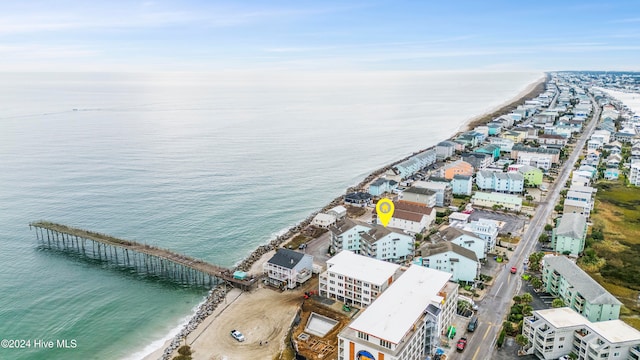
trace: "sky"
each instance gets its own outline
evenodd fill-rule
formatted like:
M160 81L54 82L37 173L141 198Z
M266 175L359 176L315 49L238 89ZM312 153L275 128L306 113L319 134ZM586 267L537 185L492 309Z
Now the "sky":
M433 1L305 1L251 0L229 1L166 1L162 0L136 1L113 0L71 1L0 0L0 71L234 71L238 70L365 71L462 71L640 70L640 1L558 1L453 1L449 0Z

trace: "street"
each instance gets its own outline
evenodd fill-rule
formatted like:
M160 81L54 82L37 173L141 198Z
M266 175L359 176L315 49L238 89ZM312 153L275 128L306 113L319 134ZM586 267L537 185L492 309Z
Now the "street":
M505 269L509 269L513 266L518 269L518 273L514 275L507 270L503 270L498 274L492 287L483 300L479 302L478 316L480 321L478 328L469 339L469 347L466 352L467 357L475 360L486 359L487 355L496 351L495 343L503 321L509 310L512 298L519 291L522 284L521 276L523 268L523 261L534 249L548 219L551 214L560 194L560 190L564 187L571 171L586 142L590 136L598 122L601 110L593 97L589 95L595 110L592 119L581 135L573 151L562 166L557 178L548 191L547 197L540 203L525 232L519 245L515 250Z

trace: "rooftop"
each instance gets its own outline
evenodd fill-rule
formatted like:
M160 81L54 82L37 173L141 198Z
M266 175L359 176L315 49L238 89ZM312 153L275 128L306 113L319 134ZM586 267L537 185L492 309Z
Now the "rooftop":
M295 267L305 255L301 253L288 249L282 248L278 249L276 253L268 262L269 263L291 269Z
M414 222L420 222L423 220L424 214L397 209L396 208L392 216L394 218L406 220Z
M448 241L441 241L443 242L433 243L427 242L422 245L418 250L418 251L422 257L427 257L433 255L449 252L452 252L466 258L470 259L474 261L478 261L476 254L471 250L462 247L458 245Z
M620 320L612 320L597 322L594 323L583 317L573 310L567 307L556 308L534 311L534 314L543 319L556 328L562 328L583 326L588 328L606 340L611 343L619 343L635 341L640 341L640 332L624 322Z
M399 265L384 261L360 255L355 254L351 251L343 250L327 261L327 270L339 274L364 281L373 284L381 285L385 283L400 269Z
M621 305L622 303L613 296L581 269L573 262L564 256L557 256L549 255L544 257L544 263L560 273L590 304L606 304Z
M538 310L533 312L548 322L553 326L557 328L563 328L567 327L584 325L591 322L583 316L568 307L562 307L561 308L557 308Z
M413 202L401 200L394 202L394 206L395 210L402 210L410 212L418 213L426 215L430 215L434 209L425 205Z
M386 340L395 344L399 344L405 334L412 330L414 325L423 314L426 308L432 303L439 304L443 298L438 294L448 282L452 275L444 272L415 265L411 265L402 275L348 326L352 329L363 332L375 337Z
M409 188L403 191L406 193L411 193L425 195L432 195L436 193L434 191L429 189L412 186L412 187Z
M564 214L560 220L558 225L555 231L555 235L568 236L575 238L581 238L585 235L586 231L586 219L583 215L575 213L571 213L567 214Z

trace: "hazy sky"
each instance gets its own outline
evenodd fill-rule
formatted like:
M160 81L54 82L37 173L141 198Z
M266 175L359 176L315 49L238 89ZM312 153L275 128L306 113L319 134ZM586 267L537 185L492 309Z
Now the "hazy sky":
M198 71L284 69L295 70L583 70L640 70L640 1L452 1L448 0L432 1L244 1L123 1L117 0L63 1L0 0L0 71L75 71L138 71L143 70Z

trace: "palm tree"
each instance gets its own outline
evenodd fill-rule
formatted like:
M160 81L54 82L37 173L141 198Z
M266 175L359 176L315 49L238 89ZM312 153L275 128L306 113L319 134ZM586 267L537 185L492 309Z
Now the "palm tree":
M566 306L563 300L559 298L555 298L552 302L551 306L553 307L551 308L558 308Z
M518 334L515 338L516 343L521 346L522 349L520 350L524 350L525 349L523 348L529 344L528 338L525 336L521 334Z
M541 279L537 277L532 277L530 280L530 282L533 288L537 290L541 288L543 285L543 283Z
M521 303L526 304L530 304L533 300L533 296L529 293L526 293L522 294L520 298L521 298Z

